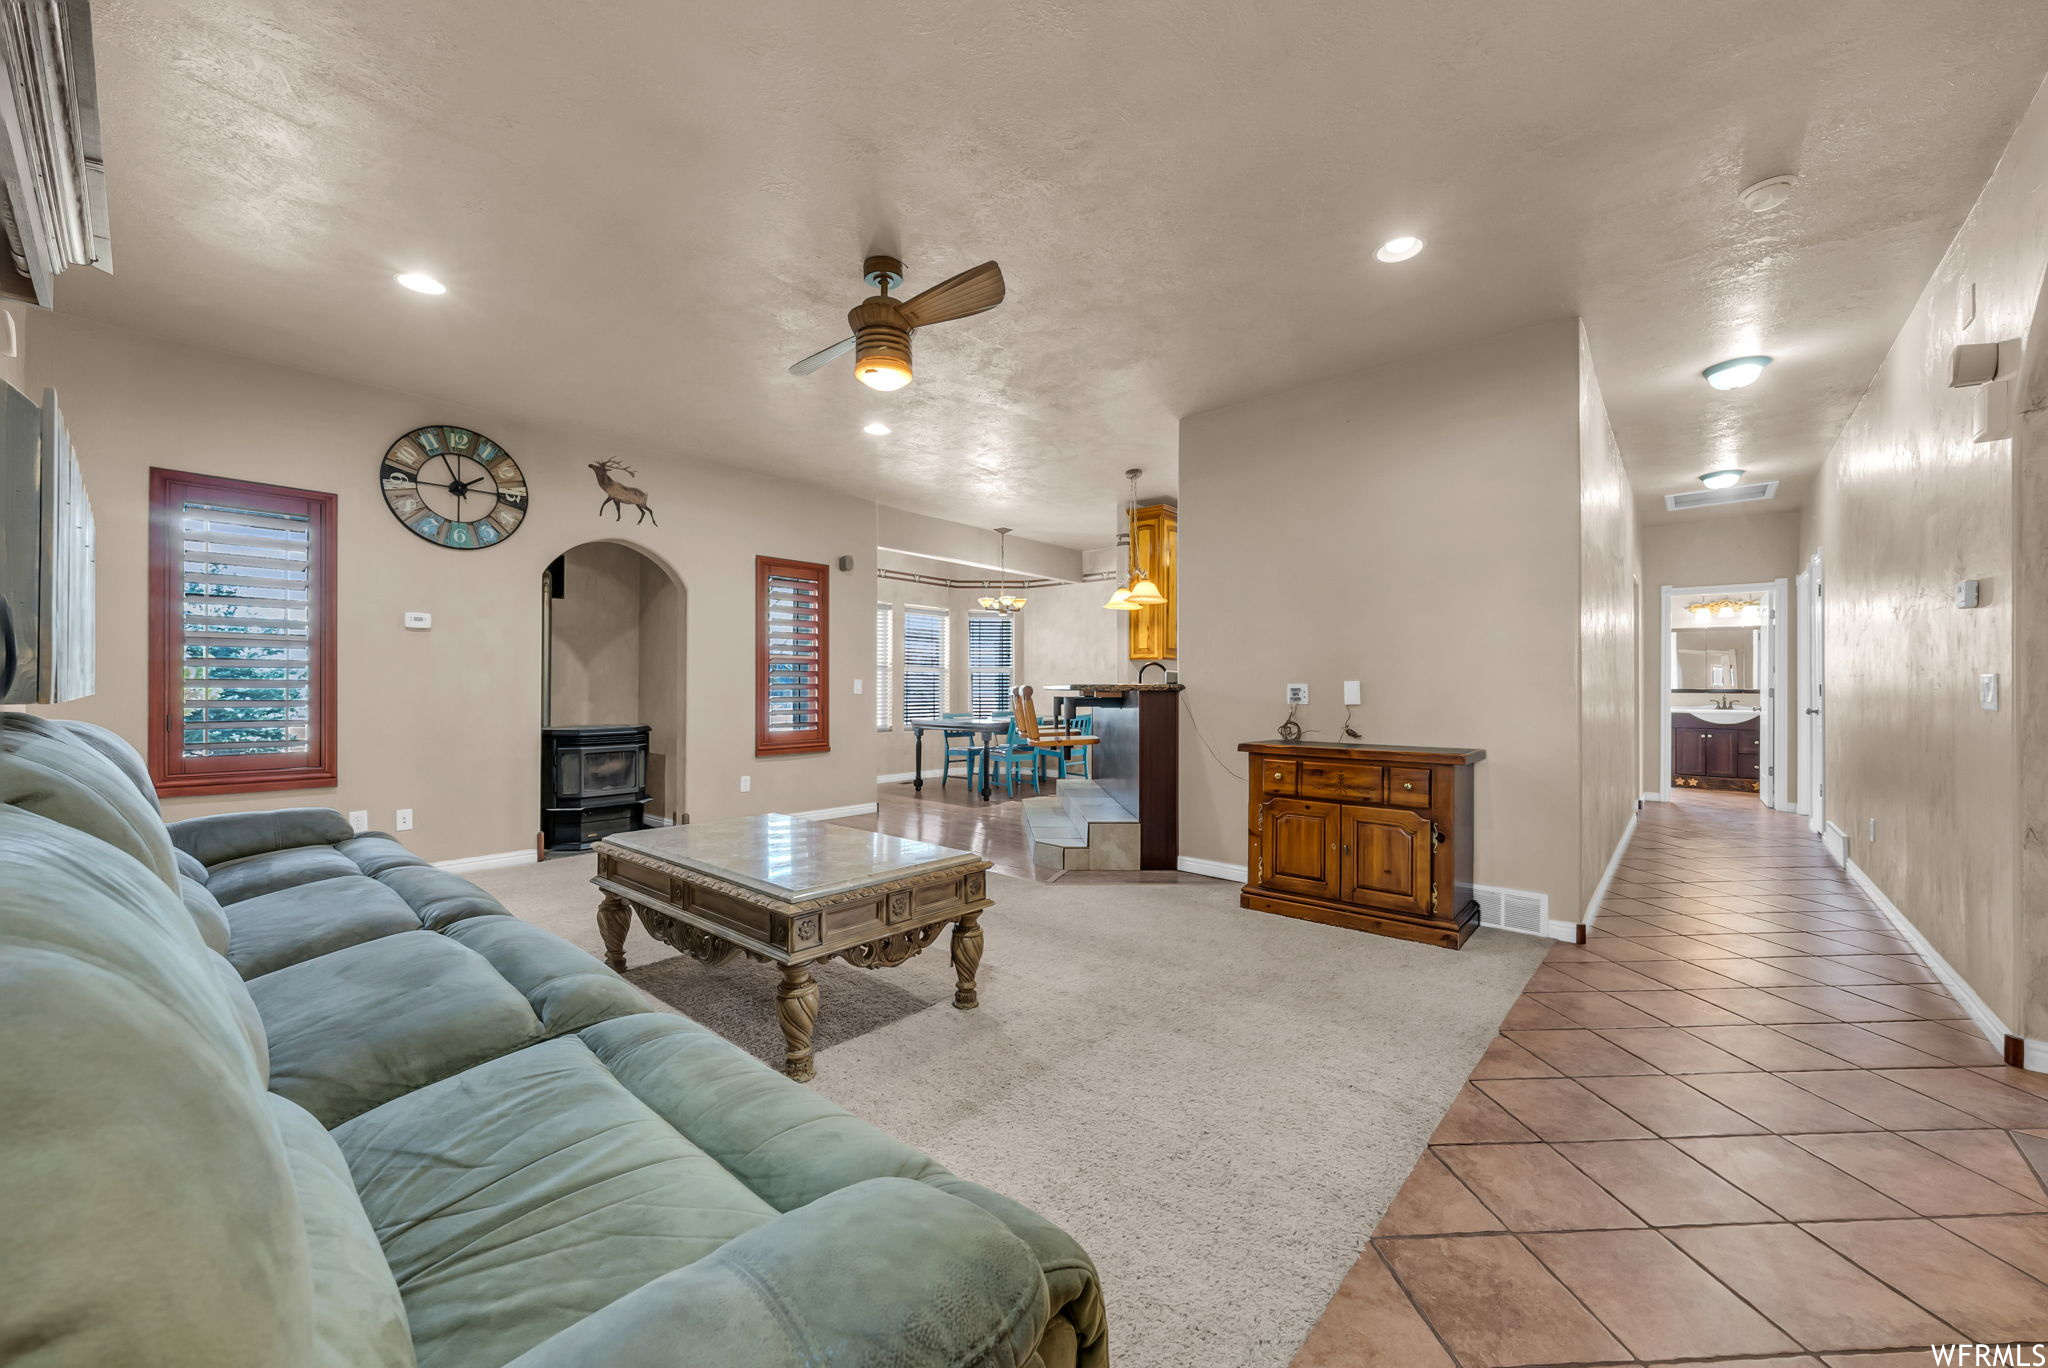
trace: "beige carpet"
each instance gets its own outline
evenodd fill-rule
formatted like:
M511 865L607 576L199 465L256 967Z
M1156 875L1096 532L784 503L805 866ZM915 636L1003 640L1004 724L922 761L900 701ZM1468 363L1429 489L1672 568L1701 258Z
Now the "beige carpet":
M1096 1259L1106 1288L1117 1368L1251 1368L1286 1364L1311 1327L1547 946L1537 938L1483 931L1459 954L1238 909L1232 884L1040 885L992 875L979 1010L951 1008L952 970L942 946L898 968L870 972L834 963L822 970L817 1090L963 1174L1028 1204L1070 1231ZM771 968L744 960L709 969L669 952L634 926L628 976L661 1001L779 1063ZM478 875L509 908L596 951L591 856Z

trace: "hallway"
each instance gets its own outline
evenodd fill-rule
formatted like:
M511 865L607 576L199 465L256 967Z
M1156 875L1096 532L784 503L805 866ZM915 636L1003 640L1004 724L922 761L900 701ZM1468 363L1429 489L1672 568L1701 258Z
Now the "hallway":
M1931 1362L1929 1344L2048 1340L2048 1195L2007 1132L2024 1132L2039 1164L2048 1165L2048 1076L2008 1068L1906 944L1824 853L1799 816L1768 811L1748 795L1693 793L1672 804L1650 804L1586 944L1552 948L1296 1359L1294 1368L1449 1368L1717 1359L1796 1368L1870 1368Z

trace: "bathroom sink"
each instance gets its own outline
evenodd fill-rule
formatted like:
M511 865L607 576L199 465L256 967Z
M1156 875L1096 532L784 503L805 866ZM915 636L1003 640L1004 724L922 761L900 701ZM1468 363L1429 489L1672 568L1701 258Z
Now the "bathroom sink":
M1757 710L1745 708L1735 709L1698 708L1685 710L1691 716L1707 723L1720 724L1736 723L1750 720L1760 715Z

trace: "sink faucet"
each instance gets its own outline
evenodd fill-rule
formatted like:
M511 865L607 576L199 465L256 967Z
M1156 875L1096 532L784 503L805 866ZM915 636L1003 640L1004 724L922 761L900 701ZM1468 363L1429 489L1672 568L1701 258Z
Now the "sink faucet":
M1138 671L1136 682L1143 683L1146 670L1156 667L1161 669L1163 675L1167 673L1166 668L1161 660L1147 661Z

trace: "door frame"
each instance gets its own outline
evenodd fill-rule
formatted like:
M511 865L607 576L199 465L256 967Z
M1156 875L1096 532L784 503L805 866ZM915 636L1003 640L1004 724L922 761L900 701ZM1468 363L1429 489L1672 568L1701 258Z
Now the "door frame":
M1780 795L1789 766L1789 729L1783 723L1788 698L1788 634L1789 580L1782 577L1772 581L1684 586L1663 585L1660 592L1659 659L1659 690L1656 713L1659 738L1658 797L1663 801L1672 801L1671 763L1672 756L1669 697L1672 690L1674 657L1672 628L1674 600L1714 594L1756 594L1765 606L1769 675L1762 722L1761 751L1767 759L1757 796L1767 807L1791 807Z
M1798 579L1799 591L1798 634L1799 638L1800 776L1801 800L1796 810L1808 816L1808 828L1818 835L1825 826L1824 601L1824 572L1822 551L1816 548Z

